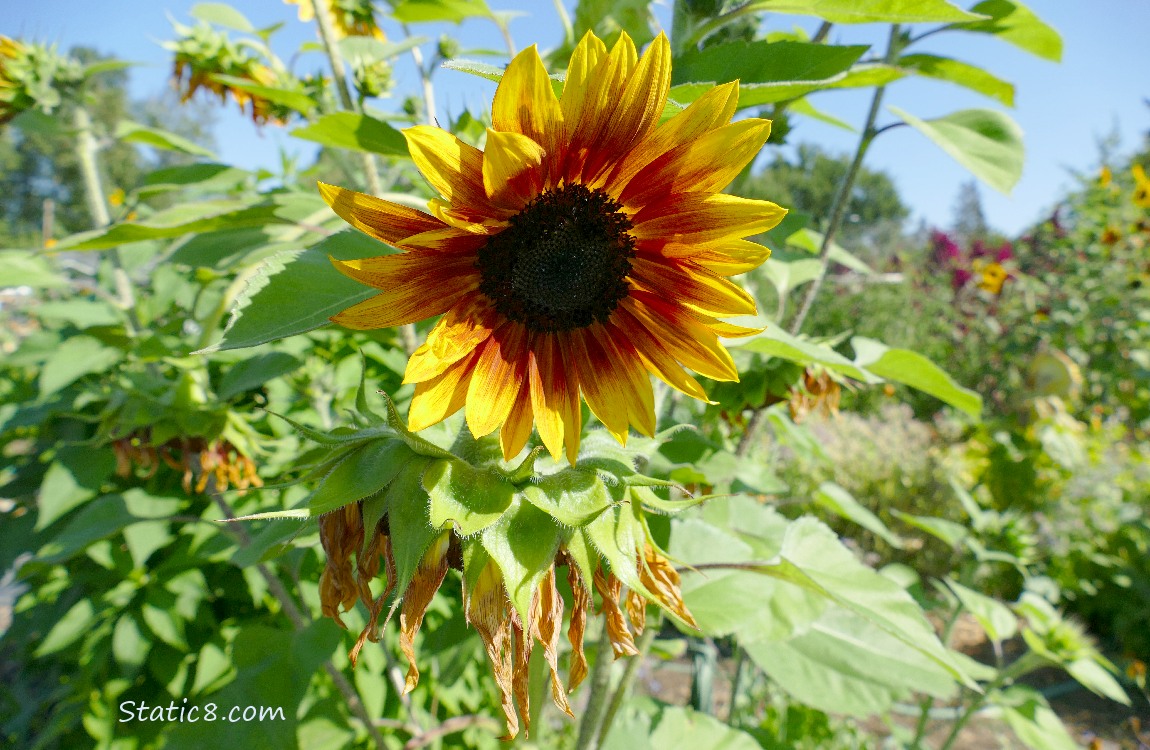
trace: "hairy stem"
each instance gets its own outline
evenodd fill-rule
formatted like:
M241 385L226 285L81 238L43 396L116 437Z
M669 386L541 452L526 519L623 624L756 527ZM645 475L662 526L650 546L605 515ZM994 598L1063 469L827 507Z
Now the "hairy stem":
M629 659L621 679L611 697L598 732L597 746L602 746L606 740L615 717L629 694L637 676L640 667L648 655L653 644L661 622L662 617L647 623L643 633L637 642L636 647L639 653Z
M347 81L347 71L339 50L329 14L319 5L329 0L311 0L316 5L314 15L321 40L329 61L340 102L344 109L354 112L359 111L357 104L353 99ZM377 196L383 192L382 185L374 157L368 153L362 153L361 158L369 191Z
M595 660L590 677L588 704L584 710L574 750L595 750L598 746L598 732L602 715L607 702L613 656L613 651L608 634L606 623L606 615L604 615L602 628L596 649Z

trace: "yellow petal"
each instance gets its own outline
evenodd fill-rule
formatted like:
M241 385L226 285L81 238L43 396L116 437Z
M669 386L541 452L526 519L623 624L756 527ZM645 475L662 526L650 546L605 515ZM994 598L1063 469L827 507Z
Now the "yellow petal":
M584 88L577 119L567 120L564 109L565 122L570 134L570 148L564 170L567 181L582 181L585 163L591 154L601 154L607 144L603 143L603 135L616 115L623 96L626 83L637 65L638 56L633 42L624 31L611 52L601 59ZM621 157L621 153L607 156Z
M497 131L516 133L526 136L542 146L549 153L554 152L562 134L562 112L551 81L536 48L533 44L518 54L507 67L497 89L492 106L492 126Z
M702 386L685 372L665 345L664 347L626 308L618 307L612 316L612 321L635 346L637 353L647 370L670 386L687 395L708 403L715 403L710 400Z
M437 127L417 126L403 131L413 160L420 171L436 191L452 205L482 210L491 208L483 187L483 155L481 151L465 143L452 134Z
M598 341L612 366L614 376L623 384L621 392L626 403L628 420L642 433L648 436L653 436L655 428L655 419L653 390L650 379L633 345L617 328L608 322L587 330L598 337Z
M674 196L639 212L633 219L634 226L630 233L639 240L660 240L664 242L689 245L739 239L767 231L777 225L786 214L786 210L768 201L757 200L719 193L720 194Z
M529 382L524 382L520 387L515 403L500 431L500 441L505 461L510 461L521 452L531 434L532 426L532 414Z
M534 337L529 349L528 368L529 388L536 425L541 439L556 461L562 453L563 435L562 400L567 397L564 392L566 385L565 379L557 380L553 374L556 360L561 363L561 356L555 349L557 337L547 334L540 334Z
M668 257L679 257L688 258L693 262L721 276L730 276L744 273L757 267L767 260L771 254L770 248L748 240L727 240L703 245L669 244L662 247L662 254Z
M580 388L590 409L616 439L625 445L631 420L648 433L653 426L653 399L650 382L636 357L628 350L624 342L613 342L601 324L571 331L572 358L579 376Z
M494 203L509 209L520 210L532 198L539 193L542 186L540 168L545 153L543 147L530 137L514 132L502 132L488 128L487 133L487 142L483 157L482 173L486 194Z
M695 140L681 144L653 161L641 170L621 192L620 199L627 207L641 207L666 197L686 193L714 193L726 187L757 155L769 136L771 124L769 120L749 118L707 132Z
M411 355L406 368L403 384L423 382L442 373L453 363L474 352L489 338L493 330L503 323L503 319L483 295L472 295L449 310L428 335L426 341Z
M667 259L660 261L650 256L645 257L637 256L631 260L630 279L664 298L690 307L703 313L718 316L753 315L757 313L755 300L742 288L722 277L701 267L687 259Z
M526 374L525 329L520 325L512 323L501 328L492 335L482 347L468 388L466 415L468 425L474 437L481 437L490 433L504 423L510 413Z
M350 328L362 330L390 327L413 322L445 312L478 287L479 277L471 257L445 259L427 254L405 253L350 261L331 260L338 270L352 278L383 290L380 294L330 317L332 321Z
M444 229L443 223L434 217L420 211L361 193L319 182L318 186L321 196L334 212L354 227L382 241L395 245L408 237L426 232Z
M478 356L476 351L447 368L443 373L429 380L417 384L409 409L408 429L417 432L435 424L452 415L465 405L469 382Z
M685 308L677 307L655 295L639 290L634 290L619 303L683 365L711 379L725 381L738 381L738 374L730 354L718 342L717 335L706 326L705 322Z
M571 55L560 103L562 116L565 122L573 124L579 120L583 110L587 105L587 94L598 66L607 53L605 44L592 32L588 30Z
M603 187L610 195L618 195L643 168L680 144L693 142L707 132L728 123L736 108L739 93L737 81L717 86L705 93L686 109L658 126L654 132L629 152L619 163Z

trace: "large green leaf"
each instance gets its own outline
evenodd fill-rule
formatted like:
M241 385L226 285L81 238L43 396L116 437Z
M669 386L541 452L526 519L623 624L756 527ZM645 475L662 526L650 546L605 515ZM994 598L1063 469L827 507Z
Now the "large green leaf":
M885 525L881 519L860 503L844 488L832 482L825 482L818 487L813 497L815 505L823 508L842 518L852 521L885 541L893 547L901 549L904 542Z
M433 22L451 22L458 23L472 17L489 17L493 14L484 0L401 0L393 4L392 17L402 23Z
M761 746L750 734L728 725L716 718L689 708L674 706L663 706L656 716L651 717L637 705L628 705L619 714L602 746L602 750L760 750Z
M964 11L944 0L757 0L750 4L756 11L816 16L830 22L843 24L864 23L888 23L965 22L981 20L977 15Z
M755 41L751 42L733 42L710 46L700 50L690 50L675 60L672 72L672 84L699 82L723 83L736 80L743 84L820 81L845 72L856 62L867 49L865 45L839 46L787 41L774 42Z
M962 86L995 99L1009 107L1014 107L1015 86L977 66L950 58L927 54L909 54L899 57L899 65L914 71L918 75L946 81Z
M97 451L71 446L60 448L55 460L48 468L40 487L37 505L38 509L35 529L38 531L47 527L69 512L97 495L105 481L110 478L115 468L115 460L110 450Z
M474 468L461 460L445 459L434 462L423 475L423 486L430 498L430 524L437 529L452 526L460 536L470 536L495 523L509 508L515 495L515 487L494 473Z
M794 362L801 365L818 364L862 382L872 383L879 382L879 378L864 370L829 346L791 335L775 324L769 324L763 332L738 344L732 346Z
M63 288L69 285L67 279L53 268L47 257L27 251L13 250L0 252L0 286L5 287L27 286L36 289Z
M227 369L216 388L216 394L219 399L226 401L237 395L261 386L269 381L298 369L302 365L302 361L285 352L268 352L242 360Z
M123 351L107 346L97 339L89 336L74 336L64 341L50 356L40 372L39 389L41 400L86 375L105 371L123 358Z
M955 684L949 673L917 650L908 648L904 642L871 623L861 615L839 608L831 608L805 630L786 640L744 639L740 642L752 660L785 691L806 705L828 712L862 717L887 712L896 700L906 698L913 692L927 693L936 697L948 697L954 693Z
M65 524L61 531L42 547L37 554L37 561L55 563L68 559L97 541L111 535L136 522L164 519L177 512L182 503L178 498L153 496L141 489L133 488L121 494L103 496L90 501Z
M211 151L181 136L161 129L149 127L131 121L123 120L116 126L115 137L123 142L145 145L164 150L172 151L209 158L216 158Z
M863 337L853 337L850 343L856 354L855 364L884 379L904 384L931 395L975 417L980 416L982 405L981 397L974 391L961 387L940 368L925 357L910 350L890 348L880 342Z
M891 105L890 110L905 122L921 132L975 176L997 190L1008 194L1021 177L1024 159L1024 148L1021 128L1005 114L990 110L978 109L962 110L940 118L923 120Z
M561 529L554 519L517 495L507 510L496 523L486 528L480 537L484 548L499 567L510 599L523 622L528 621L533 596L545 572L552 565L561 537Z
M393 249L357 231L343 231L307 249L282 252L264 261L234 304L231 318L220 341L202 351L207 352L250 347L312 330L327 324L331 316L379 292L349 278L335 269L328 256L347 260L391 253Z
M1056 62L1061 60L1063 48L1062 39L1058 32L1035 15L1029 8L1015 0L986 0L972 7L972 12L987 15L990 19L956 26L961 30L991 34L1039 57Z
M385 122L366 115L346 112L325 115L310 125L292 130L290 134L298 138L315 142L327 147L341 148L393 156L408 156L408 151L405 139L400 132Z

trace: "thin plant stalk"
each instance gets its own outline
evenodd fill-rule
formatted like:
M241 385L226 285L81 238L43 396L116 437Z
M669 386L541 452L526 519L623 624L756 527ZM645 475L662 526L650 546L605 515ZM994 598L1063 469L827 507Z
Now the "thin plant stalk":
M638 654L629 658L622 676L612 695L598 731L597 746L602 746L606 740L614 720L633 687L639 668L646 659L650 651L661 623L661 618L646 624L644 631L636 643Z
M588 703L583 713L574 750L595 750L598 746L601 717L607 704L611 670L614 658L606 623L606 615L604 615L602 627L595 654L595 661L590 675Z

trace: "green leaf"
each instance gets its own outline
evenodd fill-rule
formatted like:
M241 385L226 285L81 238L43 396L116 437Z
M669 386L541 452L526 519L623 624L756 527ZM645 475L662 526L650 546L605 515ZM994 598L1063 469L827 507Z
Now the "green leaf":
M857 501L847 490L832 482L824 482L816 491L813 497L815 504L845 519L852 521L882 539L894 548L899 549L903 548L903 541L895 534L873 513Z
M393 4L391 15L394 19L402 23L435 22L451 22L458 23L472 17L491 17L492 13L484 0L401 0Z
M903 24L935 22L944 23L965 22L981 20L974 13L966 12L944 0L870 0L863 2L856 0L757 0L750 4L749 10L777 13L815 16L832 23L848 24L861 23L899 23Z
M385 438L370 441L350 454L327 475L308 501L308 511L311 516L318 516L375 494L389 485L412 459L414 455L403 442L392 438Z
M396 602L400 599L408 586L427 548L441 532L431 525L429 517L429 498L422 485L422 477L431 460L418 456L408 462L387 489L387 508L393 556L396 564Z
M71 607L52 627L40 642L35 651L35 656L42 657L57 653L69 647L91 630L95 623L96 616L92 600L87 598L83 598Z
M357 231L343 231L305 250L282 252L264 261L256 274L237 298L228 324L221 340L199 352L204 353L254 346L312 330L327 324L331 316L379 292L345 276L335 269L327 256L347 260L391 253L393 249Z
M388 60L407 52L411 49L427 42L428 38L419 36L406 38L397 43L387 42L368 36L348 36L338 41L339 50L345 59L363 64L369 64Z
M496 523L484 529L480 537L483 546L500 568L511 601L523 622L529 621L531 602L540 581L553 562L561 536L561 529L555 520L517 495L511 505Z
M972 614L993 641L1001 642L1014 636L1018 630L1017 616L1005 605L998 601L947 578L944 583L953 593L965 609Z
M1075 750L1081 746L1073 739L1041 693L1029 687L1016 685L1002 691L993 693L989 696L988 703L1001 707L1003 716L1017 737L1027 746L1033 750Z
M268 352L239 362L227 369L216 390L218 399L225 401L235 396L258 387L269 381L298 369L303 363L298 359L284 352Z
M912 70L919 75L953 83L993 98L1010 107L1014 106L1015 89L1014 85L974 65L949 58L926 54L910 54L899 57L899 65Z
M762 746L748 733L728 725L716 718L689 708L674 706L664 706L653 720L632 706L626 706L612 725L611 731L602 746L603 750L759 750Z
M48 397L88 374L106 371L123 358L123 352L105 345L95 338L88 336L73 336L64 341L46 361L40 373L39 384L40 399Z
M832 242L828 254L830 260L861 274L872 275L876 272L870 266L835 242ZM801 248L817 255L820 251L824 235L811 229L804 227L787 236L786 242L787 245ZM764 264L763 268L768 268L772 263Z
M209 2L195 4L190 11L191 15L199 20L245 33L256 33L256 28L241 12L226 3Z
M151 603L145 603L142 608L141 614L146 625L157 638L167 644L181 651L188 651L188 645L186 640L184 622L183 618L166 608L159 607Z
M962 110L940 118L922 120L892 105L890 110L905 122L921 132L980 180L1007 195L1021 177L1024 159L1024 150L1021 128L1005 114L990 110L978 109Z
M1111 674L1093 658L1086 657L1077 659L1063 665L1067 672L1076 680L1092 692L1130 707L1131 701L1126 692Z
M523 487L522 492L525 498L539 509L549 514L561 523L571 526L581 526L611 505L613 501L601 478L594 472L568 468L555 474L547 475Z
M26 251L0 251L0 283L5 288L27 286L36 289L52 289L65 288L69 285L67 279L53 268L47 257Z
M37 506L38 510L35 528L38 531L44 529L69 512L97 495L105 481L111 477L116 465L111 450L94 451L85 448L62 447L49 467L40 486Z
M106 495L90 501L69 520L60 532L49 541L38 551L36 560L40 562L57 563L70 558L93 543L118 532L129 525L140 521L165 519L178 512L181 502L178 498L152 496L140 489L134 488L117 495Z
M114 137L123 142L141 144L160 149L209 158L216 158L211 151L181 136L161 129L145 126L139 123L121 119L115 131Z
M782 641L762 639L740 640L749 657L785 691L804 704L826 712L863 717L887 712L897 699L906 699L913 691L944 698L955 694L955 684L949 673L932 660L858 614L836 607L829 610L802 632Z
M902 521L935 537L952 547L956 547L969 536L969 530L964 525L946 519L908 514L893 508L890 513Z
M1063 48L1062 39L1058 32L1039 18L1027 6L1013 0L987 0L974 6L972 12L990 16L989 20L965 24L955 27L961 30L993 35L1041 58L1056 62L1061 61Z
M785 297L793 290L812 281L822 274L822 262L817 259L803 259L791 261L773 259L769 262L760 267L760 273L767 278L775 289L778 295Z
M423 476L423 486L430 498L430 524L437 529L447 528L450 523L459 535L466 537L481 531L496 522L511 506L515 493L515 487L493 472L476 469L460 460L443 459L433 462Z
M192 187L206 191L225 190L254 176L251 172L224 164L200 163L173 166L152 171L144 178L143 185L139 190L141 194Z
M857 128L847 122L814 107L810 102L808 98L804 97L794 101L788 106L788 111L793 114L797 114L802 115L850 132L857 132Z
M448 69L466 73L495 82L501 81L505 68L488 63L464 59L453 59L442 62L442 67Z
M775 324L768 324L766 330L740 344L732 344L732 346L794 362L801 365L818 364L859 381L869 383L880 382L879 378L862 369L829 346L791 335Z
M884 379L904 384L928 394L977 418L981 414L982 400L976 392L959 386L940 368L925 357L912 351L903 349L892 349L875 340L856 336L851 339L851 345L856 354L855 364Z
M868 48L864 45L840 46L787 41L775 42L758 41L748 42L741 41L714 45L698 50L689 50L674 61L672 76L672 85L699 82L723 83L735 80L748 84L804 82L821 81L846 72Z
M113 630L112 645L113 654L118 663L138 667L145 663L151 648L151 641L144 636L140 629L135 617L129 612L125 612L118 620Z
M246 78L216 74L211 76L212 80L238 90L243 91L276 104L289 108L304 115L310 114L317 106L317 102L310 96L300 91L263 85L254 82Z
M34 308L35 315L43 321L50 321L57 324L66 323L81 329L104 326L114 326L122 323L122 314L107 301L78 298L72 298L42 303Z
M326 147L349 149L392 156L408 156L406 141L400 132L385 122L366 115L346 112L325 115L309 125L290 131L291 136L319 143Z

